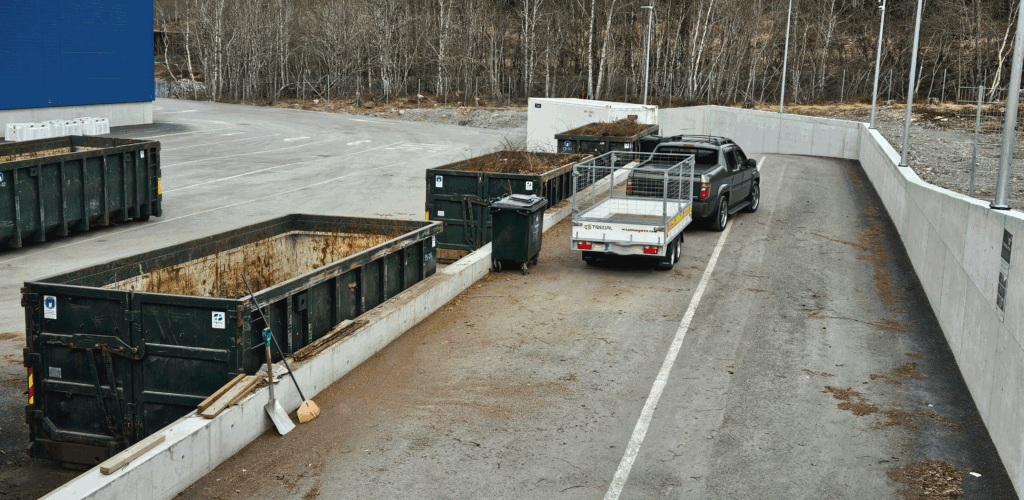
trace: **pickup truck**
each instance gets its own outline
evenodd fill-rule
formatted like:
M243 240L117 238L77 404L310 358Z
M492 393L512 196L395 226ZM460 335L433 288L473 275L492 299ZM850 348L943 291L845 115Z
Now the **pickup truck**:
M692 155L695 162L692 188L693 206L692 212L695 219L710 219L712 229L719 231L724 230L731 215L741 210L756 212L760 202L760 174L755 160L749 159L738 145L730 138L702 135L680 135L654 139L653 154ZM630 190L633 195L647 196L651 194L642 190L643 182L636 178L638 186ZM635 171L630 180L643 174Z
M692 155L667 153L637 153L613 151L575 165L573 175L575 184L572 205L572 221L571 244L573 249L582 251L583 260L591 265L603 255L644 256L656 259L661 269L671 269L680 258L683 229L691 222L693 200L691 193L694 170L694 159ZM577 186L587 186L584 190Z

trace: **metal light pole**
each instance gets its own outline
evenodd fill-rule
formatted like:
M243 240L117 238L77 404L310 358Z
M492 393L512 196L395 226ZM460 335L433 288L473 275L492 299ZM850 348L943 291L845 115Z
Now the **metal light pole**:
M899 166L904 167L908 167L909 145L909 135L911 123L917 60L922 12L922 7L923 0L917 0L917 10L911 64L908 90L903 140L901 154L901 161Z
M779 112L781 115L784 111L784 102L786 83L786 77L788 58L788 50L790 31L790 26L792 10L792 0L789 0L789 9L787 17L787 22L786 37L784 53L784 61L782 75L781 95L780 97Z
M1008 195L1010 175L1012 164L1017 121L1022 69L1022 59L1024 59L1024 8L1020 8L1018 14L1017 27L1014 44L1014 49L1009 86L1007 90L1007 98L1001 147L994 200L990 207L999 210L1009 210Z
M876 109L878 94L878 85L880 73L880 60L882 47L884 28L885 16L886 0L882 0L882 5L880 6L881 14L881 20L878 41L878 46L876 56L876 70L874 80L874 85L872 103L870 118L869 128L874 130L875 126Z
M652 26L653 10L653 6L643 6L640 8L649 10L649 22L647 38L646 63L644 91L644 105L647 105L648 91L649 67L650 49Z

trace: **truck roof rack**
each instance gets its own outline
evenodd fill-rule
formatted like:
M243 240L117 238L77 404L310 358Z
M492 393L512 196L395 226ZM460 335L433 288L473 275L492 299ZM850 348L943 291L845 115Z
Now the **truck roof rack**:
M667 137L662 139L662 142L681 142L688 141L709 143L718 146L722 146L731 144L735 144L733 140L725 137L705 135L685 134L683 135L679 135Z

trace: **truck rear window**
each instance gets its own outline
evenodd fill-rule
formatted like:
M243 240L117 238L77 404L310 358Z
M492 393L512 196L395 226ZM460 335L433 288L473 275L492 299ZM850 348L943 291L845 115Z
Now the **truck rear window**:
M655 152L660 153L679 154L694 155L696 165L715 166L718 162L718 150L701 148L691 148L669 147L660 148Z

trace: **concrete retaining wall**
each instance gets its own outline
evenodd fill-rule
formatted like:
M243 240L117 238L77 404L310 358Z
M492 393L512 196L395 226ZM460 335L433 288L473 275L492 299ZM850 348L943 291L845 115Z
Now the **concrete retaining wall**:
M102 475L97 466L44 497L50 499L130 500L171 499L272 427L264 409L269 399L269 388L264 387L213 419L200 418L193 412L161 430L165 437L164 442L111 475ZM353 335L330 347L310 360L292 366L296 378L310 399L335 382L487 274L491 266L491 245L488 244L360 317L369 323ZM285 375L275 386L275 395L288 413L295 411L302 402L293 384ZM571 205L545 215L543 227L546 231L571 213Z
M1024 244L1017 244L1011 255L1005 314L997 310L996 301L1004 229L1014 236L1024 236L1024 213L991 210L987 201L976 200L924 182L909 168L898 168L899 156L877 131L862 123L711 106L662 110L659 120L664 134L694 133L729 136L749 153L776 153L858 159L899 232L907 252L975 402L1018 494L1024 492L1024 311Z
M89 117L108 118L112 127L143 124L149 124L153 122L153 102L144 102L54 107L4 110L0 110L0 130L6 129L6 123L25 123L42 122L59 119L64 120Z

